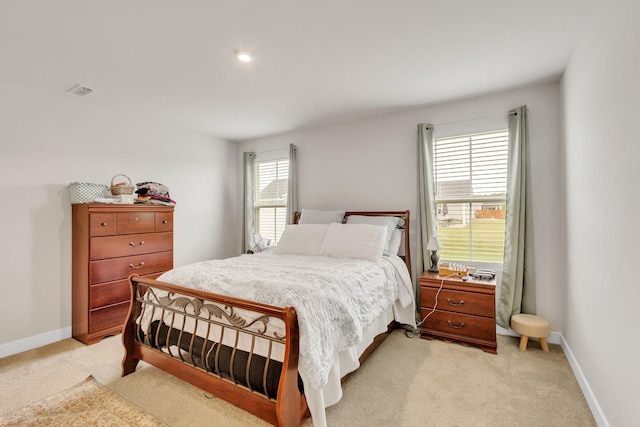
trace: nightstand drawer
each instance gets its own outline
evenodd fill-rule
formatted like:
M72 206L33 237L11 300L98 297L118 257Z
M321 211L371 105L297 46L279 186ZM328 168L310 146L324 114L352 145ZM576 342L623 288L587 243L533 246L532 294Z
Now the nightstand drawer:
M459 335L493 341L495 341L496 336L494 319L437 310L427 318L427 319L422 325L422 330L427 333L434 331L435 333L440 332L453 335ZM423 318L432 310L422 308L420 313Z
M173 233L150 233L148 234L133 234L122 236L92 237L90 240L90 259L95 260L150 253L169 251L173 248Z
M489 317L494 317L494 295L473 293L469 292L442 289L438 295L438 300L437 309L447 311ZM432 288L428 288L423 286L420 290L421 294L421 302L420 307L433 308L435 303L435 299L438 289Z

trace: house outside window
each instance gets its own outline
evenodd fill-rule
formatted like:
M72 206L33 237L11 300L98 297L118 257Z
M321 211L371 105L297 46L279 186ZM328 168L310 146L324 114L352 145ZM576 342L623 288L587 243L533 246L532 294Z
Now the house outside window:
M485 264L501 264L503 259L506 213L507 168L508 158L508 130L500 130L486 133L465 135L435 139L434 144L434 180L436 195L437 236L442 247L440 257L442 261Z
M276 245L282 234L286 225L288 175L289 159L285 158L258 162L255 163L254 208L254 230L256 234L256 243L263 248Z

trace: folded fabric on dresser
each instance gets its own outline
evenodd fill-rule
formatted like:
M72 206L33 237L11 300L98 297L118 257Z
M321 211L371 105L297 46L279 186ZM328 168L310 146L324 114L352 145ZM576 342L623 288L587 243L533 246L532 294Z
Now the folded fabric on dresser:
M136 183L137 188L136 193L138 196L136 203L164 204L175 205L175 201L171 199L169 192L169 188L163 184L155 182L147 181L148 182Z

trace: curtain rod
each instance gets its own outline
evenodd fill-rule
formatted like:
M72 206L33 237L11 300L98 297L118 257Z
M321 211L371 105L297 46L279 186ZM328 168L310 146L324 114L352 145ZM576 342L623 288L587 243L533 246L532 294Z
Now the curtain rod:
M274 152L278 151L289 150L289 146L286 146L288 147L274 149L263 151L255 151L256 154L261 154Z
M455 121L443 123L440 123L432 125L434 127L438 126L442 126L472 121L489 119L507 116L510 114L516 114L516 112L509 112L511 113L506 113L493 115L474 118Z

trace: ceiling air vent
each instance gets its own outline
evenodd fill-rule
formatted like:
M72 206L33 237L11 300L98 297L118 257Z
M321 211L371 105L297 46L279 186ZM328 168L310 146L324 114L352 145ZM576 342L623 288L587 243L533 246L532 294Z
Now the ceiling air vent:
M91 88L81 85L77 85L66 91L68 92L75 95L80 96L85 96L95 91Z

